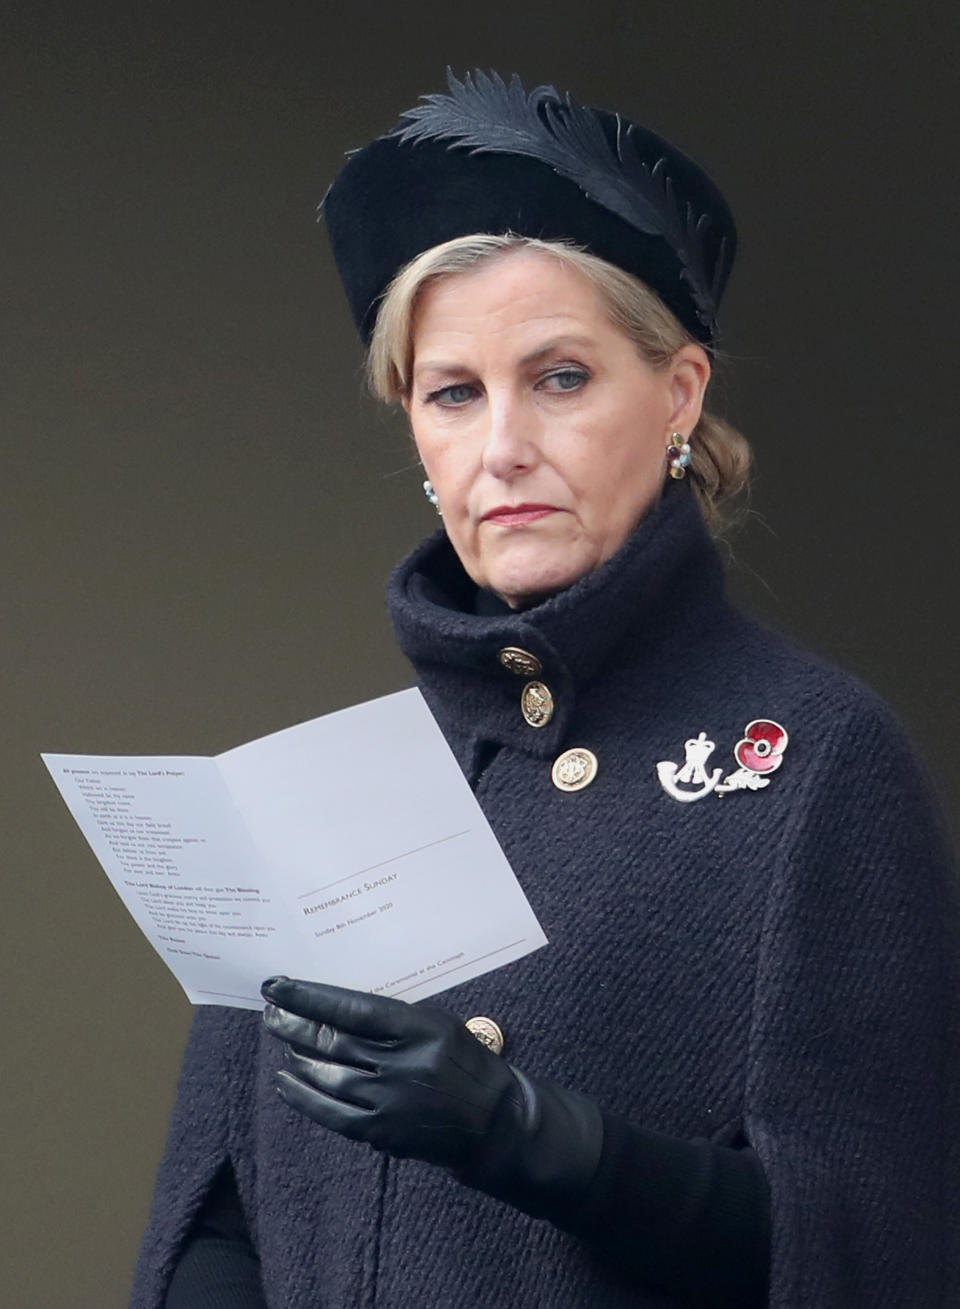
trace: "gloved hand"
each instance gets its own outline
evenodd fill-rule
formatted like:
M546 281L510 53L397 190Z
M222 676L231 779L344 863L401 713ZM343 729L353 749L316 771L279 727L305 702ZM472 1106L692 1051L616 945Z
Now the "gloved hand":
M589 1098L545 1080L529 1079L479 1042L453 1014L443 1009L317 983L279 977L263 983L265 1027L286 1043L287 1067L277 1073L277 1087L286 1102L315 1121L343 1135L399 1157L412 1157L451 1168L460 1180L541 1218L568 1214L586 1193L600 1161L604 1125L599 1109Z

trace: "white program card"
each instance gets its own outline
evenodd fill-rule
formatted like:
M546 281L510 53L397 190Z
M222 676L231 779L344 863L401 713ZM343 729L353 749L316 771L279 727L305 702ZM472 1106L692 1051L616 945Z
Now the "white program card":
M91 847L135 920L194 1002L260 1009L259 983L279 972L417 1001L517 959L547 943L542 930L465 779L419 692L410 689L286 729L213 758L42 755L47 768Z

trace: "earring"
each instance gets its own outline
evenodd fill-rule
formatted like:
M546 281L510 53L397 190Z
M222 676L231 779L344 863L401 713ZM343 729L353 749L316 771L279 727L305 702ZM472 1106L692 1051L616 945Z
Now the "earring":
M686 470L691 460L691 447L686 438L678 432L673 432L667 439L667 457L669 473L673 479L682 479L686 474Z
M423 481L423 490L426 498L433 507L439 516L443 516L440 508L437 495L432 486L432 483L428 480Z

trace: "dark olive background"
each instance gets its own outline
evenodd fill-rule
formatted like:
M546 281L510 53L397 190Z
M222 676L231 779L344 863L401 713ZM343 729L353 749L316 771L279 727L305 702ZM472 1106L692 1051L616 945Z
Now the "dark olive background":
M512 69L648 123L702 160L726 190L741 225L741 255L724 310L729 367L721 404L755 441L758 471L751 522L735 543L732 588L742 603L878 686L910 726L954 819L960 797L954 704L957 688L956 235L959 120L948 4L605 3L344 5L203 0L106 5L5 1L0 19L2 348L3 938L4 943L2 1303L46 1308L122 1305L163 1137L190 1006L132 925L44 773L38 751L211 753L408 682L382 607L382 585L391 564L433 524L403 427L362 396L361 361L314 209L346 149L366 142L423 92L442 88L444 66Z

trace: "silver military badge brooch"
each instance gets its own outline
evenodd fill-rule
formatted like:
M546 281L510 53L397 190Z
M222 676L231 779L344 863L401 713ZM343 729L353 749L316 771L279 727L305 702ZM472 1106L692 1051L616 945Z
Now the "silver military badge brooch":
M670 761L660 761L655 767L662 788L675 800L684 803L696 801L712 793L723 795L736 790L761 790L769 785L770 775L781 766L789 738L786 730L773 720L757 719L747 724L743 736L733 750L738 767L723 778L723 768L715 768L708 772L708 762L716 746L702 730L696 738L688 739L685 744L685 759L682 766Z

